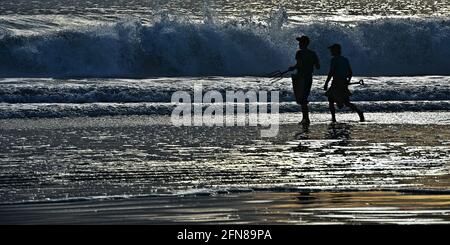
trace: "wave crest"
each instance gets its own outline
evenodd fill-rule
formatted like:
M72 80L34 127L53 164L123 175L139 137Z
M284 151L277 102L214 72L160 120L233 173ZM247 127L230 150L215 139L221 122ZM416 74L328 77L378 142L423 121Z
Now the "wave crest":
M316 50L324 66L318 73L322 74L326 73L329 57L327 45L337 42L342 43L344 55L349 57L356 74L363 75L450 75L450 59L450 19L382 19L350 23L321 22L285 27L279 19L271 20L275 24L268 25L237 21L196 23L162 18L150 24L144 24L136 19L53 32L30 35L20 35L0 29L0 77L125 77L222 75L227 76L260 75L279 69L283 69L292 64L297 44L294 37L305 34L312 38L311 48Z

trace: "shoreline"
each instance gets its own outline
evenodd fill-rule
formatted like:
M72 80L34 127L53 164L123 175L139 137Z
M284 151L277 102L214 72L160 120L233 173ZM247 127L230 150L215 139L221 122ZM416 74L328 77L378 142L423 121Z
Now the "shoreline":
M0 204L0 224L450 224L450 176L448 166L450 140L449 113L423 112L419 113L406 112L402 113L367 113L369 122L358 123L356 114L338 113L339 124L329 124L329 114L313 114L314 120L308 132L304 132L297 123L299 115L294 113L284 115L280 123L280 133L276 138L262 139L256 127L173 127L167 117L136 116L124 117L38 119L19 119L1 120L0 160L2 164L0 187L1 200L11 204ZM43 201L23 203L19 202L33 199Z

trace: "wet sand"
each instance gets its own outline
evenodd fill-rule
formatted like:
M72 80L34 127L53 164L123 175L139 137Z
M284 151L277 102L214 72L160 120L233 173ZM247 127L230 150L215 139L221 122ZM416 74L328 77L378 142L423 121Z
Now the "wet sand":
M367 113L367 123L358 123L356 114L338 114L339 124L328 124L329 115L313 114L313 123L307 133L296 123L299 114L282 114L279 136L273 138L261 138L257 127L173 127L167 117L122 117L1 120L0 161L0 224L220 224L428 224L449 223L450 197L450 113L442 112L406 113Z
M140 198L116 200L107 200L11 205L0 205L0 223L5 224L297 224L395 224L450 224L450 194L406 194L408 193L373 191L375 192L321 192L311 193L277 192L273 193L265 192L244 193L210 196L189 196Z

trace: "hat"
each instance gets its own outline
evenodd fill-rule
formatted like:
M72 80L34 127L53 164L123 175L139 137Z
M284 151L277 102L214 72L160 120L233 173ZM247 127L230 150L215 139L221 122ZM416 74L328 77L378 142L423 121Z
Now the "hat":
M296 40L300 42L304 40L308 42L309 42L309 40L308 36L300 36L302 37L297 37Z
M341 50L341 45L336 43L328 47L328 49L332 49L333 50L334 49Z

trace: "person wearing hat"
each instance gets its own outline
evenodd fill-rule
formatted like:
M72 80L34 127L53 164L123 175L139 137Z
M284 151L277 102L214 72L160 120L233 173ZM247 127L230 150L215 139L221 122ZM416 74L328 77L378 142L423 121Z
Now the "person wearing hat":
M318 70L320 67L319 60L317 54L313 51L307 48L311 40L306 36L302 36L295 39L299 42L299 49L295 56L297 63L289 68L289 72L298 69L296 74L292 75L293 89L297 104L301 105L302 117L302 121L300 122L303 126L307 126L310 124L308 104L308 97L310 93L312 84L312 75L314 70L314 66Z
M329 104L329 108L332 115L332 121L336 123L335 113L335 109L334 104L336 103L339 109L343 108L344 105L348 107L353 111L358 113L361 122L365 121L364 117L363 112L350 102L350 96L351 94L348 88L348 86L352 77L352 70L348 59L341 55L341 46L338 44L334 44L328 47L333 57L331 60L330 70L324 86L325 93L328 97ZM328 90L328 84L332 78L333 79L330 87Z

